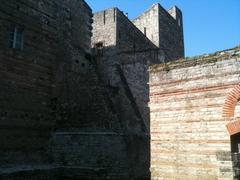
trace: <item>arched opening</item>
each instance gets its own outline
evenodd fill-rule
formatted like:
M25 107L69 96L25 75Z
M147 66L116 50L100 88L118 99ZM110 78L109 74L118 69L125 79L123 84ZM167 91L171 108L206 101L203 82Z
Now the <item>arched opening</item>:
M239 103L240 95L240 85L237 85L230 91L225 101L223 109L223 114L221 115L225 118L229 118L230 120L231 121L227 124L227 128L228 130L230 135L234 135L235 134L240 133L240 107Z
M225 103L223 109L223 117L225 118L229 118L230 121L226 126L230 135L231 141L231 146L232 158L234 174L236 179L240 179L240 85L237 85L230 91L225 101Z

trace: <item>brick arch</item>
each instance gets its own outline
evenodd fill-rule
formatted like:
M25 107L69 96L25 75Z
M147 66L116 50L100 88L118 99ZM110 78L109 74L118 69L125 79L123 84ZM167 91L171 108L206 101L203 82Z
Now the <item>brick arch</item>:
M230 118L234 117L235 108L239 100L240 96L240 84L238 85L236 85L229 93L225 101L223 108L223 112L222 116L224 117L228 117Z

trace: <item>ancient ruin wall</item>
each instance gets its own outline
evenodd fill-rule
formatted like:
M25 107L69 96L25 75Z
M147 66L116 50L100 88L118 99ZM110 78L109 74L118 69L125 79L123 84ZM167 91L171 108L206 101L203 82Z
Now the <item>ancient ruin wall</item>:
M0 164L6 166L13 163L23 164L25 163L37 163L41 161L39 157L47 157L43 153L42 149L46 146L51 128L54 123L53 119L49 119L49 107L51 98L56 56L57 39L56 24L55 3L44 1L2 1L0 7L0 21L1 25L0 32L0 107L0 140L1 144L0 149L1 156L0 160ZM24 41L23 50L12 49L9 42L10 36L10 29L17 24L24 29Z
M109 94L110 94L112 101L120 120L124 126L123 133L126 137L127 147L127 154L129 166L129 173L131 177L137 177L141 178L149 176L149 135L146 136L149 122L149 111L147 111L148 92L147 89L147 69L150 59L158 58L156 51L155 53L156 46L142 34L122 12L115 8L116 14L116 19L107 25L107 18L105 25L101 18L93 22L103 27L98 27L98 29L107 29L111 30L114 25L116 27L115 36L116 38L112 43L110 38L105 37L107 31L97 31L93 33L93 45L95 39L101 39L107 43L104 44L112 44L108 46L107 45L98 51L96 46L93 52L96 52L95 59L98 65L98 70L104 83L110 90ZM104 17L104 11L100 13ZM114 19L113 13L110 19ZM135 147L144 147L139 149ZM98 12L96 16L100 16ZM102 53L97 53L101 50Z
M180 10L180 9L175 6L173 7L168 11L167 11L159 4L154 4L152 7L133 20L134 25L141 30L143 34L144 34L159 48L165 52L166 60L166 61L179 59L184 57L184 48L183 29L183 25L182 14Z
M53 131L67 129L78 129L83 128L86 132L90 128L113 128L114 121L110 122L112 118L111 113L108 112L108 105L105 97L103 88L99 83L98 78L93 63L91 63L90 48L92 15L91 10L84 1L33 1L29 0L25 1L18 1L13 0L2 2L0 8L1 21L0 52L0 107L0 128L1 140L0 155L1 153L0 163L3 168L12 167L53 163L48 152L50 136ZM24 37L23 50L10 48L9 44L11 27L16 25L23 28Z
M148 79L147 69L149 64L153 63L157 63L161 62L162 58L162 52L158 50L156 46L126 17L118 8L113 8L94 14L94 16L92 44L96 44L99 42L104 42L103 48L99 49L95 47L94 51L97 57L96 60L98 64L98 68L101 76L105 84L112 87L117 88L122 85L122 83L118 71L115 69L118 64L123 71L123 72L134 99L131 100L138 105L135 107L140 114L144 120L147 127L149 127L149 113L148 109L146 105L148 101L148 87L147 83ZM110 35L109 36L108 32L115 33ZM104 16L106 17L104 24ZM129 109L127 106L125 109ZM134 113L133 116L137 116Z
M0 150L0 179L8 179L22 176L31 178L39 176L45 179L53 179L62 176L80 178L98 178L121 177L125 178L129 176L129 158L126 139L116 117L113 113L111 101L106 87L101 84L96 69L96 65L90 56L90 44L92 16L91 10L85 2L76 0L66 1L43 1L18 1L12 0L3 2L0 6L1 23L0 50L0 108L0 136L1 145ZM16 24L24 27L24 43L23 50L9 49L9 27Z
M99 84L93 61L92 61L90 53L91 38L91 30L92 14L91 10L84 1L63 1L59 4L66 6L65 10L58 11L59 16L57 29L58 29L59 46L58 51L58 58L56 64L56 75L55 73L56 88L54 88L54 94L56 109L55 114L57 130L70 129L80 129L84 130L94 128L103 128L107 127L111 118L107 114L104 104L104 97L102 93L103 87Z
M225 126L229 122L229 118L222 117L225 100L234 87L239 84L240 58L240 47L234 49L216 53L212 55L203 56L187 59L165 64L152 66L150 70L150 104L149 102L151 121L151 167L152 179L156 179L160 177L164 179L232 179L231 145L230 141L230 137Z

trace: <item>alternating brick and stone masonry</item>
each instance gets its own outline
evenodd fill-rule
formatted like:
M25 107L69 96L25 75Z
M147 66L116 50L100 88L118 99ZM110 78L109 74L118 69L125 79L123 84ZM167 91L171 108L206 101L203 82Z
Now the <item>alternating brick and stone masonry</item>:
M213 54L186 59L159 65L153 65L150 69L150 101L149 105L150 109L151 119L150 127L151 131L151 174L153 179L232 179L233 175L231 153L236 153L240 151L235 146L240 142L234 140L229 134L227 130L226 125L235 118L239 117L239 90L240 54L240 47L224 51Z
M118 8L112 8L93 14L91 9L84 0L7 0L0 3L0 171L0 179L6 180L13 179L50 179L187 179L228 179L234 176L238 179L240 153L239 118L239 94L240 47L209 55L184 60L183 24L181 10L175 6L168 11L162 8L160 4L156 4L132 21Z

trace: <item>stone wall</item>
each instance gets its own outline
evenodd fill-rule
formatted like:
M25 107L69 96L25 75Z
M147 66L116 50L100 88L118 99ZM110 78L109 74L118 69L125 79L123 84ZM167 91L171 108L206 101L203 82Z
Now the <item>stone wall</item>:
M117 8L112 8L100 12L94 13L93 20L93 29L92 34L93 32L92 41L92 47L94 47L98 42L103 43L103 46L106 47L112 46L116 45L116 14Z
M119 10L117 10L117 43L118 53L126 52L130 52L131 53L135 51L138 52L145 52L151 50L156 50L157 52L157 46L154 45L138 28Z
M131 116L135 118L139 118L143 120L147 129L149 129L149 112L146 105L148 101L148 72L147 74L148 65L152 63L157 63L162 62L164 53L158 50L156 46L137 28L134 25L119 9L113 8L94 14L93 34L92 41L93 46L99 42L104 42L104 46L100 50L95 47L94 51L95 53L98 70L104 84L116 89L123 87L123 83L117 70L117 67L120 67L126 80L127 86L130 88L133 98L130 102L136 105L130 105L136 111ZM128 105L123 108L127 110L129 109ZM103 21L105 15L105 25ZM107 34L111 31L111 35Z
M134 25L122 12L118 11L117 18L117 52L115 58L120 65L123 71L134 98L136 102L138 108L141 115L141 119L145 122L146 129L149 129L149 110L147 106L148 99L149 95L149 90L147 82L148 82L148 75L147 71L150 64L156 63L160 63L163 59L164 54L161 50L160 52L155 45L137 28Z
M90 54L90 44L92 16L91 10L84 1L44 1L21 1L12 0L1 3L0 8L1 16L0 20L2 24L1 29L0 72L1 76L0 91L1 120L0 179L22 178L43 178L48 179L61 177L70 178L96 179L101 178L149 178L149 136L141 133L144 129L143 121L139 121L139 113L131 91L121 68L116 68L121 85L119 88L110 87L103 81L99 72L99 63ZM9 36L9 28L12 24L24 27L24 37L23 50L11 49L8 44ZM105 12L104 24L111 24L110 20L114 22L114 9ZM111 32L113 40L117 33ZM102 40L97 38L97 42Z
M158 47L159 47L159 6L158 4L154 4L153 6L144 12L139 16L132 21L137 28L144 34Z
M0 32L0 88L0 140L1 144L0 149L1 156L0 161L1 166L7 166L10 164L39 163L46 160L44 152L52 127L54 124L54 120L49 118L49 108L52 92L52 87L54 75L57 46L56 18L55 9L55 3L46 1L19 1L11 0L1 2L0 9L0 21L1 25ZM23 50L11 49L9 44L10 34L10 28L15 25L21 26L24 30L24 41Z
M127 149L124 135L119 134L114 132L96 132L59 132L55 134L52 141L53 145L51 150L54 158L59 166L64 167L75 168L75 172L70 174L65 174L66 177L73 177L75 178L83 176L84 177L95 177L92 179L109 179L107 178L116 179L124 179L128 178L128 164ZM85 174L83 173L83 169L85 170Z
M164 51L165 55L165 59L166 61L179 59L184 57L184 48L183 27L182 14L180 10L180 9L175 6L168 11L167 11L159 4L154 4L152 7L133 20L134 25L139 28L142 32L144 34L159 48Z
M94 18L92 43L94 48L93 51L95 54L95 59L100 78L107 88L109 88L109 94L113 103L113 106L120 121L127 144L127 151L129 176L134 178L147 178L149 175L149 138L148 134L149 116L149 112L147 106L148 99L147 80L148 78L147 73L148 65L151 60L157 62L160 55L154 44L142 34L122 12L116 8L114 8L94 14ZM99 42L105 42L103 47L99 49L93 45ZM105 34L113 31L116 34L109 36ZM104 14L106 17L104 25L103 21ZM134 149L137 147L144 147L140 149ZM106 16L112 11L111 16Z
M231 146L230 137L225 126L230 119L222 117L223 107L228 94L235 86L239 84L240 56L239 57L240 49L238 46L237 48L209 55L187 59L160 65L155 65L150 68L150 101L149 105L150 109L151 123L150 127L151 131L151 169L152 179L233 179L231 156Z
M49 151L51 134L57 131L69 131L78 129L84 129L84 131L93 131L100 130L116 131L120 129L119 124L116 118L112 113L111 106L106 91L99 81L94 62L91 62L90 49L92 14L91 10L84 1L53 1L11 0L2 2L0 6L1 23L0 48L0 115L0 139L1 143L0 152L0 173L7 168L11 168L15 170L25 166L33 168L43 164L54 164L51 153ZM16 25L23 28L24 36L23 49L14 49L9 47L10 32L10 28Z
M183 28L182 13L177 7L176 12L177 13L179 19L175 19L163 8L159 5L159 35L160 39L159 48L164 50L166 54L167 58L167 60L176 60L184 57L184 45Z
M115 122L111 114L111 110L109 113L107 98L104 94L104 88L99 81L96 71L96 65L91 58L90 52L91 38L91 27L92 17L91 10L85 3L76 1L67 2L65 1L60 5L65 5L68 9L59 12L58 26L58 36L59 40L58 57L56 64L55 85L53 97L54 99L53 106L56 108L53 114L56 121L56 130L73 129L83 129L87 131L93 128L98 128L102 129L109 128L111 123ZM85 16L83 16L82 12L85 12ZM79 9L82 9L86 11L80 11ZM82 32L85 32L83 37Z

